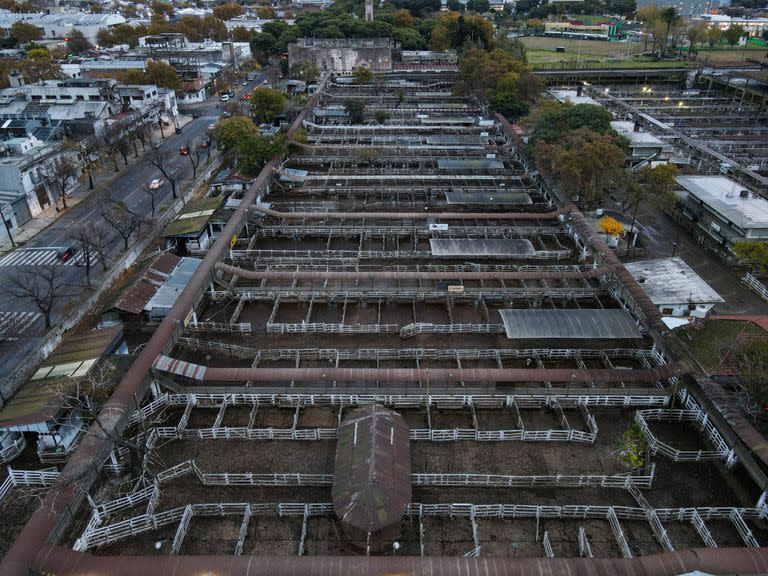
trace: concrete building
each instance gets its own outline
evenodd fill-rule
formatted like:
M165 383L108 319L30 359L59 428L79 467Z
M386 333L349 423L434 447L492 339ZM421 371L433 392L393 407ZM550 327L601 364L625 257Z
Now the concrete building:
M357 68L365 66L376 72L387 72L392 70L393 51L397 46L395 42L386 38L373 38L327 39L301 38L297 43L288 45L289 61L296 63L308 60L314 63L321 72L332 72L340 74L347 74L352 72Z
M751 36L759 36L766 30L768 30L768 18L747 18L733 17L722 14L702 14L693 19L694 21L707 23L710 28L718 27L721 31L737 25L743 27L745 32Z
M120 24L126 23L126 19L120 14L63 13L59 14L24 14L14 15L3 13L0 19L0 29L5 36L9 35L10 29L15 21L22 20L39 28L43 31L43 39L64 39L73 29L81 32L88 41L94 44L97 42L97 36L100 30L110 28Z
M579 88L575 90L549 90L548 93L559 102L564 103L569 103L574 105L583 104L589 104L598 106L602 106L598 101L587 95L583 94Z
M730 251L735 242L743 240L757 240L768 239L768 201L758 196L738 183L724 176L680 176L675 179L680 188L677 192L679 203L677 210L680 216L680 221L701 235L701 239L720 246Z
M627 263L625 267L639 283L641 287L664 316L685 317L691 316L701 318L705 317L716 304L724 302L722 297L679 257L673 257Z
M609 124L619 135L628 139L630 152L628 158L629 166L634 166L651 158L654 160L662 160L668 156L665 152L665 143L661 140L650 133L643 130L640 125L630 121L613 121Z

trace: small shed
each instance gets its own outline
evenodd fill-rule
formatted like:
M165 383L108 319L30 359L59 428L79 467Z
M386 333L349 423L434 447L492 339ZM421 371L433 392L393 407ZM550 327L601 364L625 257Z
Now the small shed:
M249 186L254 180L243 175L233 168L226 168L217 175L211 184L211 192L212 196L223 195L227 196L231 194L246 191Z
M77 445L83 431L83 414L68 401L67 396L70 384L88 377L103 358L110 355L127 354L127 348L123 336L122 327L116 326L67 336L56 350L46 359L29 381L25 383L0 411L0 433L37 433L37 452L42 462L63 463Z
M686 317L705 317L716 304L724 302L724 300L713 288L679 257L673 257L626 263L625 267L638 282L653 303L665 316Z
M176 251L178 255L183 256L190 250L204 250L212 242L215 232L212 220L217 210L224 200L223 196L219 195L190 202L178 216L164 230L162 234L166 241L167 249Z
M380 406L369 405L351 411L340 426L336 449L332 495L336 515L345 527L366 534L378 532L392 526L398 525L411 499L411 472L409 427L401 415Z

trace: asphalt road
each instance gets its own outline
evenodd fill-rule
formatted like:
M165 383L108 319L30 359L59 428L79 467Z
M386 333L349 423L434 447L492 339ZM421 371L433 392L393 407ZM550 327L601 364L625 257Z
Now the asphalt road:
M98 185L83 201L68 209L54 222L14 252L21 262L28 262L36 253L29 249L40 249L39 256L50 259L53 252L44 249L67 246L73 244L70 231L83 222L97 222L103 220L101 213L106 203L106 190L116 199L123 201L129 210L146 219L151 216L151 199L141 188L141 183L157 178L165 180L156 200L156 210L171 198L171 188L165 177L144 159L140 157L134 160L126 167L121 165L119 175L101 190ZM178 154L179 147L200 138L222 111L218 98L209 98L206 102L185 108L185 114L193 115L193 119L183 127L181 134L175 134L172 127L164 128L166 136L160 147L167 159L168 172L177 174L180 182L189 182L192 178L192 166L189 158ZM28 328L17 342L0 342L0 379L11 370L27 351L37 345L44 331L42 317L37 324ZM3 294L3 286L7 285L9 279L22 273L29 265L2 265L4 255L0 260L0 326L4 313L19 312L35 313L39 311L31 301L13 298ZM63 272L62 279L75 300L89 289L85 282L85 267L68 265L60 267ZM123 238L113 231L107 251L108 266L112 265L123 249ZM260 74L247 85L236 87L238 99L263 82L264 74ZM91 269L92 284L98 285L101 275L101 262L96 262ZM81 195L87 188L87 179L74 194ZM198 174L205 170L205 157L198 167ZM129 239L129 246L136 242L136 233ZM51 321L55 323L60 317L55 312Z

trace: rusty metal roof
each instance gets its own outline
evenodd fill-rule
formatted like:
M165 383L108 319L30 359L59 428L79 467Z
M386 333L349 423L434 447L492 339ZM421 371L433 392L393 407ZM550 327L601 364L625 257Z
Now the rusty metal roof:
M379 406L370 405L351 411L340 427L336 450L332 495L336 515L343 523L368 532L373 532L399 522L411 498L411 473L409 428L402 416L397 413Z
M148 269L144 273L123 295L113 307L134 314L139 314L152 297L164 283L173 270L182 259L178 256L168 253L163 253L155 259Z

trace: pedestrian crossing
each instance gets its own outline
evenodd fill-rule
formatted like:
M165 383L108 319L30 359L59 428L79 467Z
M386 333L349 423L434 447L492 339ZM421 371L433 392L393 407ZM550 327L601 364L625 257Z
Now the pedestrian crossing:
M217 114L215 115L211 115L201 116L200 118L205 121L219 120L219 115Z
M7 254L0 258L0 267L17 266L42 266L51 265L84 266L85 264L82 252L77 252L66 261L62 261L58 258L57 253L63 247L49 247L47 248L29 248L16 250ZM91 255L91 266L98 260L98 255Z
M5 340L17 339L18 336L34 328L43 321L43 314L39 312L0 312L0 341Z

